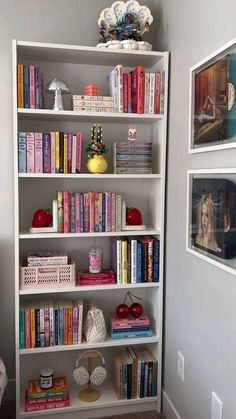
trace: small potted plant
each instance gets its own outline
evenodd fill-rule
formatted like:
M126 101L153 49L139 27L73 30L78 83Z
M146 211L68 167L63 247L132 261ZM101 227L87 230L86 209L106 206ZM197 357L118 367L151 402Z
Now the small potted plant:
M103 154L107 152L107 149L102 140L102 128L100 124L99 123L97 127L95 123L91 129L91 141L88 145L86 149L86 152L88 152L88 156L89 158L87 164L87 168L90 173L99 174L103 173L107 170L108 164L106 160L103 155Z

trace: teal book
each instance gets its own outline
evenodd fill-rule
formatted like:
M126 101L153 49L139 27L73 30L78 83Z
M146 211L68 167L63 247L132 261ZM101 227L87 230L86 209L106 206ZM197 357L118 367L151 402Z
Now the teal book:
M24 308L20 308L19 317L19 331L20 331L19 335L20 345L20 349L24 349L25 347L25 312Z
M125 339L138 338L142 338L149 337L153 336L153 334L152 330L148 329L150 330L139 331L129 332L115 333L111 333L111 338L114 339Z

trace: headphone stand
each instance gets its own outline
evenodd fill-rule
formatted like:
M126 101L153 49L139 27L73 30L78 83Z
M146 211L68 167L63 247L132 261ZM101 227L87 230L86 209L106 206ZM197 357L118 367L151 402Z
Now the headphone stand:
M79 394L79 398L81 401L88 402L93 402L100 398L100 392L97 390L93 388L91 388L91 383L89 380L88 385L88 387L80 392ZM92 370L91 368L92 360L94 358L98 358L99 356L100 355L96 352L90 351L91 352L87 352L84 354L84 358L86 358L88 362L88 370L90 376Z

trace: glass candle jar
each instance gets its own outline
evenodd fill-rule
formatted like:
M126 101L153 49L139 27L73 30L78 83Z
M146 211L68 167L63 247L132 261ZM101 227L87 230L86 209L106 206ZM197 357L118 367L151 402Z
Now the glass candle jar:
M52 388L53 384L53 370L49 368L45 368L40 371L40 387L43 389L48 389Z
M92 273L100 273L102 270L103 249L102 248L98 246L95 246L91 248L89 252L89 272Z

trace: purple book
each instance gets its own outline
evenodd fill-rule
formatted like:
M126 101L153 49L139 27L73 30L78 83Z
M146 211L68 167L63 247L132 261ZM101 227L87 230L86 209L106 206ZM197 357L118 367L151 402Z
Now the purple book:
M51 151L50 138L50 134L48 133L44 133L43 136L43 172L46 173L51 173Z
M73 135L72 133L68 133L67 135L68 141L68 173L72 173L72 147Z

